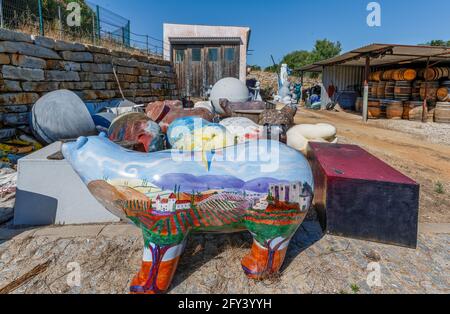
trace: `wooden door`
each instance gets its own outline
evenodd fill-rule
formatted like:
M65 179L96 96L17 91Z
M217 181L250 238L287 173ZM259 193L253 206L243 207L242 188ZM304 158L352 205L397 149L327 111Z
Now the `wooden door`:
M204 81L204 55L202 46L198 46L192 45L194 46L189 46L187 56L188 54L188 70L187 68L189 85L188 92L187 96L197 97L201 97L203 93Z
M221 50L222 56L222 66L223 70L222 73L223 77L233 77L239 79L239 67L240 51L240 47L238 46L223 46Z
M177 79L177 87L180 92L181 96L186 96L189 91L189 86L188 73L187 71L189 67L186 65L188 64L187 47L182 45L173 46L172 53L172 62L175 68Z
M208 86L213 85L222 78L223 78L222 73L222 54L220 46L209 46L204 48L206 60L205 59L206 69L206 85Z

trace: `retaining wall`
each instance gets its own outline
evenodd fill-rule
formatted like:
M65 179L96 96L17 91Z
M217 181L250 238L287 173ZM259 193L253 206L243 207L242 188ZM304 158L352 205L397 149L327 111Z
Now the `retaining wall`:
M137 103L146 103L160 99L176 99L178 94L176 87L175 72L170 62L121 51L112 51L105 48L77 43L66 42L44 37L33 36L0 28L0 129L20 127L27 127L30 108L43 94L59 89L66 89L76 92L86 103L122 98L113 71L114 66L124 94L126 98Z

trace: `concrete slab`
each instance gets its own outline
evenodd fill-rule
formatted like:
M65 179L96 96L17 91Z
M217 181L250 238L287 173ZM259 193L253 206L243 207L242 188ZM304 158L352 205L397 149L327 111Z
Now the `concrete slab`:
M57 142L18 161L18 176L16 200L14 218L14 225L28 225L32 226L43 225L65 225L119 222L119 219L107 211L90 193L79 177L66 160L47 160L48 156L60 151L62 143Z

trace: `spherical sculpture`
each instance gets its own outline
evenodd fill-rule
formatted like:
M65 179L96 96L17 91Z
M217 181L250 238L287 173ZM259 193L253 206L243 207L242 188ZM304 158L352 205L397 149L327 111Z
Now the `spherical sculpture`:
M238 79L229 77L219 80L214 86L211 92L210 98L217 113L221 114L225 113L220 106L219 101L221 99L227 99L232 102L245 102L249 100L249 92L245 84Z

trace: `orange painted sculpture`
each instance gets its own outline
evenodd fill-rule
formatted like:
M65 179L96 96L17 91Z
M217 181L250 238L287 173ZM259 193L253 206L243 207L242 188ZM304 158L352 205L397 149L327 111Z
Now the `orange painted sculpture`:
M161 101L148 104L146 109L146 113L149 118L155 122L159 124L163 132L166 133L171 123L177 119L185 117L198 117L210 122L213 121L214 115L212 112L205 108L184 109L180 101Z
M64 156L81 178L95 198L111 212L126 221L132 222L142 230L144 241L144 251L141 269L132 281L130 291L137 294L154 294L166 292L169 288L189 234L199 232L213 233L249 231L254 239L251 251L242 259L242 268L248 277L259 280L278 272L282 266L290 240L305 218L312 199L313 183L312 171L307 161L300 153L277 141L263 140L251 141L238 145L210 151L179 151L171 150L147 154L128 151L115 144L103 134L98 137L82 137L76 142L64 144L62 149Z

